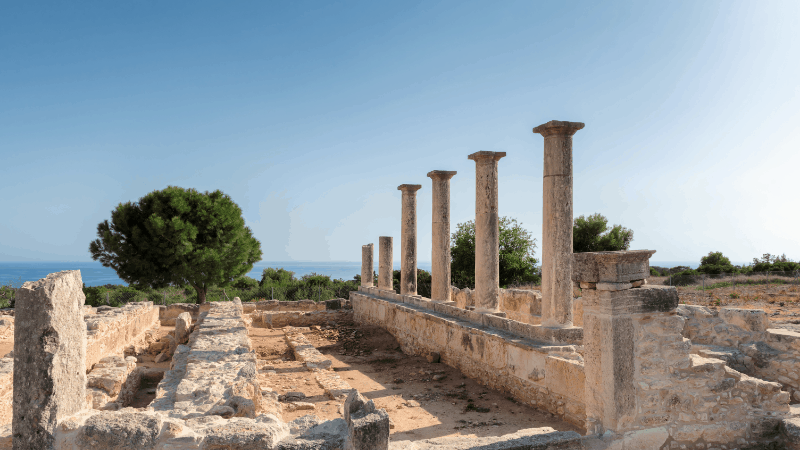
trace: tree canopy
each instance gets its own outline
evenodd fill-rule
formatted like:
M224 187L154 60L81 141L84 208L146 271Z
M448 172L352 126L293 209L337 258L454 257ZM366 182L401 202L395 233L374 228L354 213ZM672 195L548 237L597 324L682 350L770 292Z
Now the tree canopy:
M613 225L609 230L608 219L600 213L596 213L586 217L582 215L575 219L573 229L573 253L628 250L633 239L633 231L620 225Z
M731 262L729 258L724 256L721 252L717 252L711 251L707 256L701 257L701 261L699 266L696 270L700 273L710 274L731 273L736 271L737 269Z
M517 220L507 217L501 217L499 227L499 251L500 285L505 286L516 283L536 282L539 278L536 267L538 261L534 258L536 243L530 232L524 229ZM457 224L456 230L451 237L451 279L453 284L457 286L474 286L475 278L475 226L474 221Z
M260 244L245 225L241 209L225 194L219 191L201 193L196 190L170 186L163 190L151 192L134 203L119 204L111 214L111 221L106 220L97 226L97 239L91 242L89 249L93 259L101 262L104 266L113 268L121 279L131 284L160 288L170 285L190 286L196 290L198 303L204 303L209 286L228 286L235 280L249 272L262 255Z

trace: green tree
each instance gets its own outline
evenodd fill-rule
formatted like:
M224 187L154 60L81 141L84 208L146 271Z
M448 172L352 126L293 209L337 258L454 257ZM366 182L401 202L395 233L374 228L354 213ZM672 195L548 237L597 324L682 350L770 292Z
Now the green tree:
M226 195L220 191L200 193L196 190L170 186L163 190L151 192L134 203L119 204L111 215L111 220L100 223L97 228L98 239L91 242L89 249L93 259L115 270L120 278L130 284L161 288L171 285L190 286L197 292L197 303L204 303L210 286L226 286L249 272L262 255L259 241L254 238L250 229L245 224L241 209Z
M701 257L700 265L696 270L700 273L710 274L731 273L737 271L736 267L732 265L731 261L720 252L709 252L708 256Z
M609 230L608 219L600 213L596 213L586 217L582 215L575 219L573 229L573 253L608 251L615 251L628 250L633 239L633 231L620 225L613 225Z
M524 229L517 220L507 217L501 217L499 227L499 251L500 285L507 286L512 283L537 282L540 278L536 266L538 262L534 257L535 253L536 243L530 232ZM451 282L457 286L473 286L475 281L475 226L474 221L457 224L456 230L451 237Z

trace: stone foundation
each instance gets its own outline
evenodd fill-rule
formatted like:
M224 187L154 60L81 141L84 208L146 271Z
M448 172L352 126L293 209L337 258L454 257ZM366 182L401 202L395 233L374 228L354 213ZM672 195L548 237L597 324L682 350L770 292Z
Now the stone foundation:
M87 332L86 367L88 371L104 357L114 355L123 355L128 348L141 348L147 345L150 337L149 331L156 329L160 326L159 318L160 310L150 302L130 303L118 308L105 307L93 308L93 313L84 314Z
M573 342L580 342L581 335L570 329L547 329L494 316L472 312L413 296L402 296L373 288L364 288L357 292L350 292L356 322L382 326L396 338L406 353L420 355L436 352L441 355L441 361L460 370L466 375L491 388L506 392L517 400L554 414L578 426L584 426L585 415L583 400L584 375L582 358ZM566 338L559 342L556 337Z

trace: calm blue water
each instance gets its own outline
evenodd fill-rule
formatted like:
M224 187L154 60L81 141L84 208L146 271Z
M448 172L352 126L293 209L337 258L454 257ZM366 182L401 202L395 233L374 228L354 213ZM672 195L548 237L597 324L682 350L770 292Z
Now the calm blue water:
M0 262L0 284L6 284L10 282L17 287L26 281L35 281L45 277L50 273L66 270L80 270L83 281L87 286L97 286L107 284L126 284L119 278L114 270L103 266L98 262ZM294 272L297 277L313 273L330 276L334 279L352 279L355 275L360 274L361 267L360 262L315 262L277 261L267 262L263 261L256 264L248 276L260 280L263 269L268 267L281 268ZM430 271L430 263L420 262L417 267ZM400 263L395 263L394 268L400 270Z

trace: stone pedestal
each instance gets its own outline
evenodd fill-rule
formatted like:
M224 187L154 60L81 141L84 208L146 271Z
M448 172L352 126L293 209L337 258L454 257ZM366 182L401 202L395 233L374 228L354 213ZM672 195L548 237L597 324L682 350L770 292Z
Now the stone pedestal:
M374 261L373 263L374 248L373 244L362 245L362 256L361 279L361 286L370 287L374 286Z
M641 288L633 288L631 281L644 279L649 273L649 257L655 252L646 250L631 252L605 252L576 254L574 278L583 288L584 359L585 365L585 399L588 433L602 433L606 430L621 432L630 428L636 418L636 341L635 330L642 315L651 316L661 313L668 313L678 306L677 292L674 287L655 287L637 283Z
M393 290L393 238L383 236L379 238L379 263L378 288L384 290Z
M432 179L432 257L431 276L432 280L431 299L435 301L451 301L451 263L450 240L450 179L458 172L450 171L434 170L426 175Z
M12 428L14 449L54 449L56 427L59 422L85 408L86 402L86 360L87 334L83 316L84 295L82 289L82 280L79 271L65 271L51 274L35 282L25 282L16 295L14 342L13 411Z
M499 285L499 223L498 200L498 160L506 156L505 152L480 151L467 156L476 162L475 252L475 306L477 312L493 312L498 311L500 290Z
M416 202L416 191L420 189L421 185L404 184L397 187L402 191L401 255L401 269L400 294L407 295L417 295L417 225Z
M540 133L544 138L543 220L542 255L542 325L549 327L571 327L573 323L571 268L573 248L573 198L572 137L576 132L584 127L584 123L557 121L551 121L533 129L533 133Z

